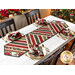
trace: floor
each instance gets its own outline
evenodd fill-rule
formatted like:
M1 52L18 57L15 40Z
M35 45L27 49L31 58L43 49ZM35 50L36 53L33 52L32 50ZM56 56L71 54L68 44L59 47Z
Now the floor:
M66 46L64 50L65 52L65 50L69 50L70 47L73 41L73 40L69 42ZM59 57L56 65L65 65L65 64L61 62L60 58ZM75 57L73 60L69 65L75 65Z

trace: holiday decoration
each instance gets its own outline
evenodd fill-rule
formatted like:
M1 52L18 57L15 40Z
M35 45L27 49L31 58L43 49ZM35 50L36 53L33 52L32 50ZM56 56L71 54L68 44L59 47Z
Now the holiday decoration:
M49 23L44 19L38 19L36 23L36 24L41 25L47 25Z
M63 19L69 21L73 23L75 23L75 9L52 9L51 11L51 15L55 16L61 19Z
M29 51L29 54L31 54L35 56L44 56L42 49L42 47L37 45L33 45L29 48L33 51Z
M13 14L11 15L15 16L13 15L17 15L21 14L27 10L29 9L0 9L0 20L2 20L6 17L11 17L9 15Z
M23 36L19 39L16 40L12 39L15 40L5 45L5 52L4 50L5 54L5 55L18 56L20 56L26 52L29 51L29 53L34 55L35 56L43 56L43 52L41 48L42 47L38 47L40 46L38 45L42 43L56 34L62 31L62 29L64 29L68 27L68 25L63 22L57 21L53 21L48 24L49 25L43 26L29 33L24 36ZM14 38L17 37L15 36L20 33L15 33L17 34L15 35L16 34L10 34L9 36L13 38L14 36Z
M75 35L73 32L68 29L63 29L61 32L63 35L72 37L73 36Z
M7 55L14 56L18 57L25 53L27 50L28 52L28 46L26 38L26 36L22 36L21 38L15 41L13 41L9 43L4 46L5 49L4 54Z
M8 38L8 39L12 41L17 40L22 37L21 33L19 32L11 32L13 33L9 33Z
M43 43L42 46L37 46L39 45L34 46L36 45L31 45L31 46L27 55L29 57L32 59L40 59L46 55L47 55L48 51L49 53L50 51L48 48L44 47Z

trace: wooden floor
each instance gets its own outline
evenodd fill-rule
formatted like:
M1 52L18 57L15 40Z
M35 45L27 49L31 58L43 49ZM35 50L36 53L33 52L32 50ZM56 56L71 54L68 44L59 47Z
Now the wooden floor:
M65 50L69 50L70 47L73 41L73 40L69 42L66 46L64 50L65 52ZM65 65L65 64L61 62L60 58L59 58L56 65ZM73 59L73 61L68 65L75 65L75 59Z

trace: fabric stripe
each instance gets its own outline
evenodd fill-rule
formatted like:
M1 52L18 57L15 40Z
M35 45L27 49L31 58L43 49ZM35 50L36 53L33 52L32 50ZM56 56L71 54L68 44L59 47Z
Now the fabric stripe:
M27 46L27 44L25 43L21 43L13 42L9 44L13 44L20 45Z
M29 45L30 43L31 45L31 42L28 34L26 35L27 37Z
M35 34L39 35L44 35L49 36L53 34L47 34L45 33L46 34L42 33L37 32L39 33L35 32L32 32L32 34L33 34L37 35Z
M37 36L35 35L34 34L35 39L36 39L38 44L40 44L40 43Z
M25 53L27 51L19 51L17 50L5 49L5 51L9 51L16 52L21 52Z
M32 31L34 32L43 33L46 34L44 33L49 34L53 34L51 32L39 31Z
M56 23L53 22L54 25L58 31L59 33L60 31Z
M53 23L52 24L52 25L56 31L57 32L59 32Z
M55 29L52 24L51 22L52 31L53 30L55 34L57 33Z
M54 35L54 34L51 27L50 26L49 24L48 27L53 35Z
M50 25L49 25L54 34L56 34L56 33L51 24L50 22Z
M23 40L17 40L13 42L18 42L27 43L27 41Z
M24 51L28 50L28 48L24 48L16 47L8 46L4 48L7 49L11 49L12 51L12 49L20 51ZM28 47L28 46L27 45L27 47Z
M43 36L45 42L46 38L47 40L46 36Z
M30 34L30 37L32 41L33 45L37 45L35 42L34 38L32 34Z
M42 37L39 35L38 36L42 44L43 40Z
M62 30L63 28L63 27L60 23L59 25Z
M45 28L41 27L38 29L49 30L51 30L49 28Z
M17 45L11 44L7 44L6 46L18 47L23 48L27 48L29 47Z
M60 32L61 30L58 24L55 24L59 30Z
M47 32L51 32L50 28L49 30L39 29L35 30L38 31L42 31Z
M36 44L38 45L36 38L35 39L34 34L32 34Z

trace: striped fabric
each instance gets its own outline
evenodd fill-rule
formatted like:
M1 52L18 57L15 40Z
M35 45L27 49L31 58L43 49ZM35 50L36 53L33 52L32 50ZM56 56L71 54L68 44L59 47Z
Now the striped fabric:
M28 44L34 45L38 45L50 38L61 31L63 29L67 28L68 27L65 23L57 22L49 22L51 23L45 26L43 26L35 30L34 31L27 34L18 40L16 41L10 42L10 43L5 45L5 55L18 56L20 56L25 53L28 49Z
M30 33L34 34L37 34L49 36L54 35L53 31L52 31L50 26L48 24L47 26L43 26L38 29L37 29Z
M10 43L5 45L5 54L6 56L8 52L9 52L11 56L16 56L20 56L25 53L28 49L28 44L27 43L26 36L23 36L23 37L16 41L10 42ZM19 54L17 55L17 53L20 53L20 55ZM13 55L14 53L16 55ZM13 54L12 53L13 51Z
M26 35L28 40L28 43L32 45L38 45L50 38L51 36L42 35L38 34L33 34L31 33Z
M49 25L51 28L54 34L58 33L59 32L63 29L67 28L69 26L67 24L59 22L50 22L50 25Z

